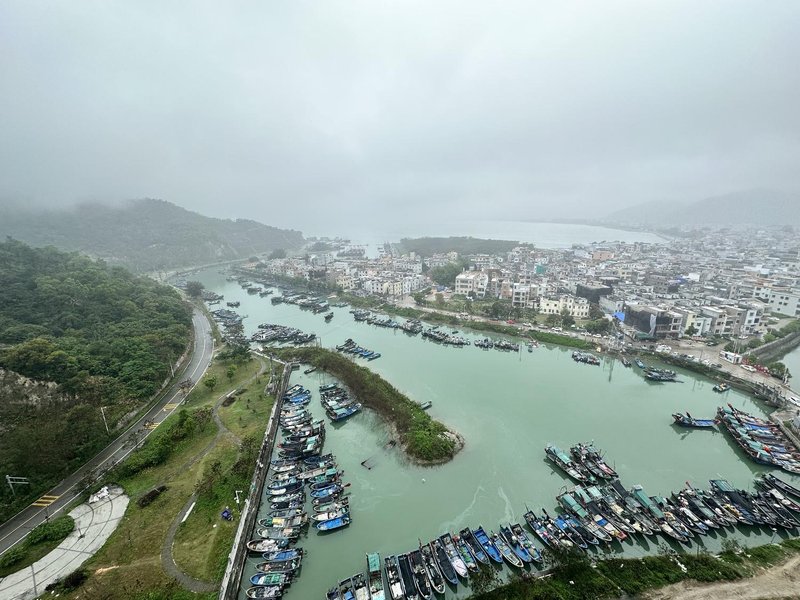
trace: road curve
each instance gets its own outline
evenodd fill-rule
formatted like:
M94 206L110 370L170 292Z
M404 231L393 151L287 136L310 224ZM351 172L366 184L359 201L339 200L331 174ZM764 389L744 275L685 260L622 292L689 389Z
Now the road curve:
M0 555L24 538L33 528L63 510L83 491L80 484L88 474L103 472L125 459L136 447L137 432L144 431L144 435L137 438L141 441L154 431L160 423L178 409L184 397L178 383L188 378L196 385L210 364L214 346L211 330L211 324L203 313L195 308L192 318L194 333L194 341L191 358L183 371L177 374L171 386L147 413L131 425L122 434L75 472L63 480L39 499L0 526ZM145 429L145 423L151 422L156 425Z

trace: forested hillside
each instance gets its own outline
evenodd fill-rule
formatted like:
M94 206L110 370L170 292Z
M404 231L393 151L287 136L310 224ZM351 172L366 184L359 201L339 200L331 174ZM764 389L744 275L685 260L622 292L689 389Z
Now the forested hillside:
M76 254L63 253L52 248L32 248L18 241L0 242L0 367L35 381L30 381L7 372L0 379L0 473L29 477L35 490L48 485L88 458L108 441L100 410L101 405L112 428L120 417L143 406L170 373L170 364L182 355L190 338L191 320L189 309L174 290L144 278L136 277L120 267L111 267ZM9 502L10 490L0 487L0 501ZM53 382L50 386L36 382Z
M123 265L137 272L148 272L186 267L242 258L276 249L297 249L304 243L300 232L275 228L250 220L230 220L210 218L161 200L142 199L115 206L96 204L85 204L70 209L52 210L23 210L18 207L0 208L0 236L10 236L35 246L52 245L60 249L81 251L115 264Z

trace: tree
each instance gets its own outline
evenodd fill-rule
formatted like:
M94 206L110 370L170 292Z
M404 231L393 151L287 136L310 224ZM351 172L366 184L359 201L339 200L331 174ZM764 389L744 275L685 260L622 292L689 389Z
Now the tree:
M689 327L686 328L685 333L688 336L692 337L698 334L698 330L694 324L693 322Z
M492 566L479 563L479 567L478 571L469 573L469 581L471 590L473 595L478 596L489 592L496 587L500 582L497 572Z
M226 377L228 378L229 382L232 382L232 380L235 375L236 371L237 370L235 365L229 365L226 371Z
M271 259L281 259L286 258L287 254L286 250L281 248L279 248L274 250L269 254L268 258Z
M444 297L442 293L436 293L435 296L435 300L437 307L441 308L444 307L445 302L444 301Z
M558 315L554 314L548 314L546 318L545 319L545 323L549 326L554 326L558 324L562 318Z
M193 298L198 298L201 296L204 286L201 282L197 281L187 281L185 290L187 295Z
M610 321L604 318L602 318L597 320L591 321L585 324L585 329L590 333L605 333L611 330L612 325Z
M604 317L604 314L597 303L591 303L589 307L589 320L595 320L600 319Z
M561 311L561 321L562 327L566 328L570 327L575 324L575 320L566 308Z
M213 390L216 387L217 383L217 378L214 374L210 376L206 376L203 381L203 383L209 390Z

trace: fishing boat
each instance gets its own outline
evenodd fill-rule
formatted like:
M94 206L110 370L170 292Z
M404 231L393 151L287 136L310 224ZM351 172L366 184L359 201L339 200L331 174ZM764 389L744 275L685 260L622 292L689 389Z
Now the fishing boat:
M544 508L542 511L545 518L550 521L560 533L559 538L562 539L566 538L573 546L586 550L588 548L588 544L582 537L578 531L573 528L569 520L559 515L551 517Z
M258 586L247 589L245 593L247 598L256 599L272 599L281 598L283 594L283 586Z
M613 539L612 535L597 523L594 516L570 493L564 493L557 496L557 499L564 509L576 517L576 518L590 533L601 541L608 543ZM529 526L533 529L529 516L530 513L526 513L525 519Z
M510 525L504 526L500 526L499 536L502 540L514 553L517 557L525 563L531 563L533 559L530 553L521 541L511 529Z
M409 562L416 589L421 599L428 600L432 597L432 591L420 550L418 549L408 553Z
M324 512L320 512L313 515L311 519L316 522L320 522L327 521L339 518L349 514L349 506L345 505L340 508Z
M523 528L520 523L512 523L510 528L516 539L528 552L532 560L537 563L543 563L543 556Z
M308 375L316 371L318 369L315 367L311 367L305 370L304 369L304 374Z
M246 543L246 546L250 552L256 553L260 553L278 550L285 548L289 545L289 540L283 540L267 539L261 538L263 539L251 540Z
M763 481L772 487L784 493L795 497L796 498L800 498L800 489L795 487L774 475L770 474L763 475Z
M547 456L552 462L573 479L579 482L583 482L590 480L585 471L579 470L578 465L570 459L570 457L559 448L552 444L548 444L545 448L545 452ZM591 481L594 481L594 477L591 477Z
M623 356L621 356L620 359L622 363L625 367L629 367L631 366L631 362L627 357Z
M388 587L391 600L405 600L406 597L400 575L399 568L396 556L392 555L385 557L384 561Z
M263 573L291 573L300 567L301 559L295 559L290 561L276 562L263 562L255 565L256 570Z
M503 561L502 556L497 548L486 533L482 526L481 526L476 529L472 530L473 535L491 560L501 565Z
M283 573L259 573L250 577L250 583L254 586L278 586L283 587L287 585L291 582L291 575Z
M458 585L458 577L454 568L448 557L446 552L441 542L438 538L436 538L430 542L430 547L433 555L436 560L437 564L444 579L454 586Z
M461 557L454 543L450 533L445 533L439 538L452 565L458 576L466 579L470 573L464 561Z
M315 528L321 532L326 532L335 530L346 527L350 524L351 520L349 513L347 513L339 517L315 523Z
M355 593L352 578L348 578L339 582L338 589L339 598L342 600L355 600Z
M439 568L430 546L419 541L419 548L425 567L428 578L432 588L437 594L445 594L445 581Z
M316 490L312 490L310 494L312 498L317 499L326 499L335 497L339 495L343 490L343 486L333 483L335 484L329 484L325 487Z
M408 554L400 554L398 557L399 570L405 594L406 600L419 600L419 595L415 583L409 559Z
M262 556L266 562L280 562L288 560L301 559L303 555L303 548L291 548L288 549L264 552Z
M330 322L333 318L334 317L334 313L332 312L328 312L324 317L325 322Z
M297 527L290 527L288 528L256 528L256 534L262 538L274 540L287 540L291 541L297 539L301 532L301 528Z
M676 425L694 428L714 428L716 424L716 420L712 419L694 419L688 412L685 414L677 413L673 413L673 418Z
M730 389L730 385L724 382L720 382L720 383L716 385L712 388L714 392L720 393L724 393Z
M355 600L370 600L370 595L367 581L363 573L356 573L351 579L352 584L355 597Z
M519 568L523 568L525 563L517 556L508 544L504 541L502 537L492 532L491 539L505 561L510 565Z
M380 557L379 553L366 553L368 576L368 587L371 600L385 600L386 597L385 592Z
M362 405L359 403L350 403L348 406L331 410L332 409L326 410L326 413L331 420L335 422L344 420L361 410Z
M313 508L316 513L328 512L349 508L349 498L345 496L333 501L328 502L324 502L320 504L314 506Z
M452 537L455 546L459 554L470 572L477 572L479 569L478 565L469 547L463 539L456 535Z
M287 517L267 517L258 520L258 526L265 528L278 528L301 527L308 523L308 516L304 513L299 514Z
M490 559L479 542L475 538L472 532L469 528L464 528L459 533L459 537L469 548L472 554L478 562L486 565L490 565Z
M645 369L645 364L638 358L634 360L634 362L638 368L643 369Z

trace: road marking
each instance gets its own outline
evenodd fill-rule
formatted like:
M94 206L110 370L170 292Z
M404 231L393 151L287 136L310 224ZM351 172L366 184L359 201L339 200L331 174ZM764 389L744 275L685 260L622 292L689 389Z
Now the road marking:
M168 403L164 405L163 410L163 411L168 412L173 410L179 406L179 404L177 403Z
M48 495L44 495L31 504L32 506L45 507L49 506L55 502L61 496Z
M153 430L157 428L160 424L161 423L153 422L146 425L145 426L146 429Z

